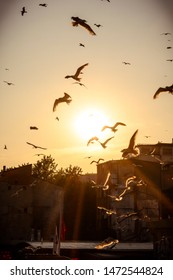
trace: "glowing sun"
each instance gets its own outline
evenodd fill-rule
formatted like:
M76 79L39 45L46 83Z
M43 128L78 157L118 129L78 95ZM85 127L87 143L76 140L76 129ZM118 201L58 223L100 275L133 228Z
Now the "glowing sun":
M91 137L95 136L99 137L101 134L101 130L104 125L107 124L107 117L101 112L97 110L93 109L88 109L90 110L87 110L78 115L78 116L75 121L75 126L76 130L81 137L85 140L89 140Z

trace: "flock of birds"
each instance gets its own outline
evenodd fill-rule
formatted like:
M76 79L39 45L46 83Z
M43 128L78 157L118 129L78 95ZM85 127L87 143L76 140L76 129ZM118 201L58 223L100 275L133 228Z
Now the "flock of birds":
M122 154L122 158L127 158L133 156L135 157L139 155L139 149L137 149L135 144L136 138L138 132L138 128L130 138L129 143L127 147L121 150ZM83 19L77 16L72 16L71 18L72 22L71 23L73 27L81 27L88 32L91 36L96 36L96 34L92 27L89 24L86 19ZM85 86L81 81L83 72L84 68L90 64L86 63L78 68L74 74L66 75L64 79L73 79L75 83L81 86ZM69 104L72 102L72 98L68 93L64 92L64 96L62 96L56 99L53 104L53 112L56 111L59 104L64 103ZM103 142L101 142L99 138L95 135L89 139L87 143L87 146L96 142L98 142L104 149L107 148L108 142L112 140L114 136L110 137ZM153 95L153 99L156 99L161 93L165 92L173 94L173 84L165 87L159 87ZM110 129L114 134L117 130L117 126L125 126L127 125L121 122L116 122L113 126L107 125L104 126L101 131ZM33 144L29 142L25 142L31 146L35 149L42 149L46 150L46 148ZM21 16L23 16L28 13L28 12L25 6L21 10ZM105 159L92 160L91 164L96 163L96 164ZM4 80L4 82L9 86L14 86L14 83ZM46 3L40 3L39 6L45 8L49 5ZM34 126L30 126L30 130L38 130L38 127ZM160 35L168 36L172 34L169 32L165 32ZM95 23L94 25L98 28L102 27L102 24ZM121 61L125 65L131 65L131 62ZM80 42L78 46L85 47L85 45ZM173 62L173 59L167 59L168 62ZM166 49L171 49L172 47L170 46ZM110 3L110 0L104 0L106 1ZM5 145L4 149L7 149L7 146ZM57 116L56 118L58 121L59 119ZM10 69L5 69L8 70Z

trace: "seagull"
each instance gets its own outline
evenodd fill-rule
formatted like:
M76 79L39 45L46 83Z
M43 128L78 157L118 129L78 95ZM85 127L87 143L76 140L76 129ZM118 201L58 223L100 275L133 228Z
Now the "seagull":
M109 183L108 185L111 174L109 171L108 173L105 180L104 184L97 184L95 181L91 180L92 185L93 183L92 188L100 188L105 191L109 189Z
M27 8L23 7L21 13L22 17L25 13L27 13L26 9Z
M170 46L168 46L167 49L172 49L172 47Z
M101 145L104 149L105 148L108 147L106 145L110 140L114 138L114 136L109 138L104 142L100 142L98 139L98 141Z
M78 17L72 17L70 18L74 21L72 21L72 25L75 26L81 25L83 27L88 31L90 31L88 32L92 35L96 35L96 34L92 29L86 22L86 20L81 19Z
M123 61L122 63L126 65L131 65L131 63Z
M153 97L153 99L156 99L161 92L169 92L167 93L173 94L173 83L171 86L161 87L156 91Z
M75 82L72 84L77 84L81 86L84 86L86 89L86 87L83 83L79 82Z
M165 32L160 35L171 35L171 33L167 32Z
M173 62L173 59L167 59L167 61L172 62Z
M12 82L4 81L6 84L10 86L10 85L14 85Z
M125 158L126 158L130 156L131 153L134 157L135 156L139 155L139 149L137 148L135 148L135 139L138 132L138 130L136 130L134 134L132 136L129 142L129 146L125 149L121 150L122 154L123 152L122 157Z
M101 210L104 210L105 211L107 215L117 214L117 212L113 210L105 208L105 207L98 206L97 208Z
M96 160L91 161L90 165L91 164L94 163L99 164L100 161L104 161L104 159L103 158L99 158L96 162Z
M99 28L103 26L100 24L94 24L95 26Z
M68 104L73 100L68 98L71 98L71 96L64 92L64 96L57 99L55 99L53 107L53 113L55 111L57 106L59 105L57 104L64 102Z
M81 78L77 77L80 75L83 68L89 64L87 63L79 67L74 75L69 75L65 76L66 79L71 78L75 79L76 81L80 82Z
M95 136L91 138L90 138L87 143L87 147L90 143L93 143L93 141L98 141L100 139L96 136Z
M39 4L39 6L46 7L47 7L47 4L45 3L41 4Z
M102 242L94 247L97 249L105 249L103 248L111 249L117 244L119 243L119 240L115 239L111 238L113 237L109 237L107 238ZM108 2L110 2L109 0Z
M81 43L79 43L79 46L84 47L85 47L85 45Z
M119 125L125 126L127 125L121 122L117 122L113 125L115 126L110 127L112 126L106 126L108 125L104 126L103 127L101 131L103 131L107 128L111 129L114 133L115 132L117 131L116 127Z
M36 156L44 156L44 154L40 153L36 154L34 155Z
M44 148L36 145L29 142L26 142L27 144L33 146L33 148L37 149L38 148L46 150L48 148Z
M30 126L30 130L38 130L38 127L34 126Z

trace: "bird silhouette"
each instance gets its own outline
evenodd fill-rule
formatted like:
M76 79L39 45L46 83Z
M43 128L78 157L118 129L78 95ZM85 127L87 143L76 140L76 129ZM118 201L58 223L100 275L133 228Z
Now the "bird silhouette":
M23 16L26 12L27 14L26 8L24 6L21 11L21 15Z
M170 46L168 46L167 49L172 49L172 47Z
M92 35L96 35L96 34L90 26L86 23L88 21L78 18L80 17L71 17L72 21L73 19L72 24L74 26L78 26L79 25L83 27L88 31L90 31L88 32Z
M123 61L122 63L126 65L131 65L131 63Z
M161 33L161 35L171 35L171 33L167 32L163 32L165 33Z
M53 106L53 113L55 111L57 106L58 106L59 103L63 103L64 102L68 104L72 101L72 99L68 99L72 97L68 94L64 92L64 96L57 99L55 99Z
M138 132L138 130L136 130L134 134L132 136L129 142L129 146L126 148L122 150L121 149L122 155L123 156L121 157L126 158L130 156L135 156L139 155L139 149L137 148L135 148L135 139Z
M98 141L101 145L104 149L105 148L108 147L106 145L110 140L114 138L114 136L111 137L106 140L107 141L101 142L98 140Z
M85 84L84 84L80 82L75 82L72 84L77 84L81 86L84 86L86 88Z
M30 126L30 130L38 130L38 127L34 126Z
M4 81L6 84L10 86L10 85L14 85L12 82Z
M125 126L127 125L121 122L117 122L113 125L115 126L109 126L107 125L103 126L102 130L100 131L103 131L108 128L112 130L114 132L118 131L117 130L116 127L119 125Z
M103 26L101 24L97 24L95 23L94 25L99 28Z
M173 62L173 59L167 59L167 61L172 62Z
M90 138L87 143L87 147L90 143L93 143L93 141L98 141L100 139L96 136L94 136Z
M88 65L88 63L85 64L79 67L74 75L69 75L65 76L66 79L71 78L75 79L76 81L80 82L81 78L79 78L79 75L83 73L81 72L84 67Z
M96 162L96 160L91 161L90 164L97 163L95 164L99 164L100 161L104 161L104 159L103 158L99 158Z
M156 91L153 97L153 99L156 99L159 95L161 92L167 92L171 94L173 94L173 83L171 86L161 87Z
M44 148L36 145L29 142L26 142L27 144L32 146L33 148L37 149L37 148L46 150L48 148Z
M8 150L7 149L7 146L5 145L4 144L4 149Z
M34 155L36 156L44 156L44 154L40 153L36 154Z
M85 45L81 43L79 43L79 46L84 47L85 47Z
M42 3L40 4L39 5L39 6L46 7L47 7L47 4L46 3Z

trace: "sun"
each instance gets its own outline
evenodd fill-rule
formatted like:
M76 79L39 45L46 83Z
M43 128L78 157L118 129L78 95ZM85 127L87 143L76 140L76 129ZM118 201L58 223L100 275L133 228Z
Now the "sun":
M92 137L95 136L100 137L102 127L107 124L107 117L100 111L96 109L87 109L79 114L76 119L75 122L75 128L77 132L80 136L83 139L87 141L88 140Z

